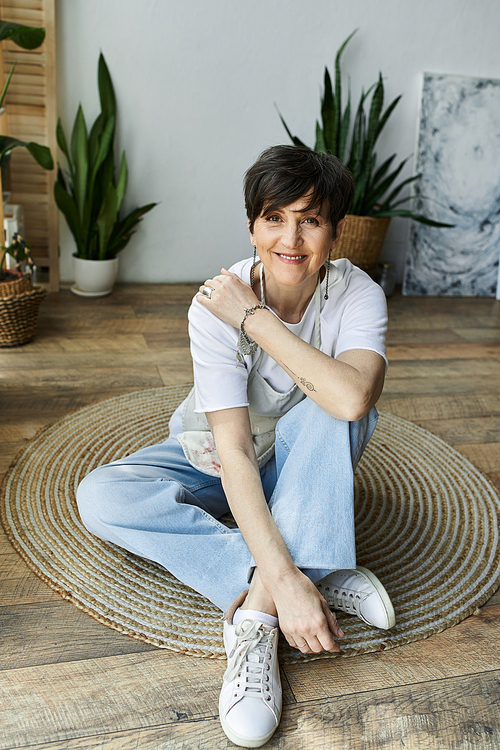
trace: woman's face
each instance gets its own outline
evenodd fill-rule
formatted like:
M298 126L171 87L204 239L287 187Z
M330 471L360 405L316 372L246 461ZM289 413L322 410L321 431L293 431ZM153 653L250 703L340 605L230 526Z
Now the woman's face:
M294 203L269 213L265 211L255 220L253 233L251 235L252 244L257 247L258 254L267 272L278 285L308 288L316 284L318 273L328 257L330 251L336 245L345 224L345 219L339 222L335 236L326 208L305 210L309 200L307 194Z

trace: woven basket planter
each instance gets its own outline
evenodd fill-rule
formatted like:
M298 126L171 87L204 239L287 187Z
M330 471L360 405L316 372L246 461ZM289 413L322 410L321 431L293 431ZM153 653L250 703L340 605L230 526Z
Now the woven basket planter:
M332 254L331 259L346 258L355 265L367 271L371 271L378 260L390 221L389 217L380 218L364 216L349 215L346 218L346 225L339 241Z
M38 315L39 307L46 293L42 287L33 286L30 279L24 275L19 278L9 282L0 282L0 347L18 346L28 342L34 337Z

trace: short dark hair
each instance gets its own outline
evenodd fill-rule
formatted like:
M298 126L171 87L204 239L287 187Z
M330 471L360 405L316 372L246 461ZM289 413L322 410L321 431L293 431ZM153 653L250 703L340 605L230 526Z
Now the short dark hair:
M316 209L320 210L326 204L334 233L338 223L346 214L353 200L355 187L352 175L336 156L324 153L317 153L310 150L289 145L280 145L267 148L246 172L244 180L244 196L250 231L253 232L254 222L264 212L277 210L295 202L305 195L311 193L311 198L305 210Z

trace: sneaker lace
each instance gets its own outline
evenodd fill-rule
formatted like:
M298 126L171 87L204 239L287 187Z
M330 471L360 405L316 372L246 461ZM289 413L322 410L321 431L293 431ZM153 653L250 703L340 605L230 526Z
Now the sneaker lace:
M273 642L275 630L256 621L244 620L235 626L236 641L228 657L228 666L224 675L224 680L229 682L241 676L241 682L238 687L242 686L246 695L262 696L262 682L268 680L264 673L270 668L267 661L271 656L270 647Z
M329 589L329 597L332 603L333 609L337 609L347 613L356 615L360 617L360 613L361 597L352 593L345 589Z

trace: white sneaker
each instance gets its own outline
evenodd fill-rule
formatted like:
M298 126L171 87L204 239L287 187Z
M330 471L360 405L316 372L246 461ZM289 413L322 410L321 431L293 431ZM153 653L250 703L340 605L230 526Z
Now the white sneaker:
M235 625L224 622L224 641L228 662L219 701L219 715L223 730L231 741L241 747L259 747L268 741L278 726L281 717L282 693L277 653L278 639L278 628L270 628L255 620L244 620Z
M366 623L382 629L389 629L394 626L396 620L393 606L385 589L377 577L367 569L359 566L355 569L346 569L334 571L315 584L332 609L340 610L350 614L356 615Z

